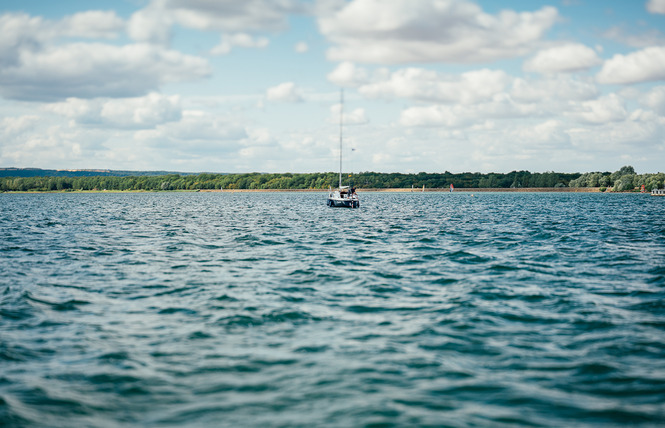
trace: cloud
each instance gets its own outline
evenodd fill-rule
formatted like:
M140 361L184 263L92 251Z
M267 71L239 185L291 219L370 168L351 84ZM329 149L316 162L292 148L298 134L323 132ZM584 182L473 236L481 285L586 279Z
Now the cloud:
M107 39L117 37L122 29L131 30L132 25L128 25L112 11L87 11L64 17L60 20L48 20L23 14L0 14L0 59L0 95L10 99L36 101L55 101L69 98L124 97L141 96L156 90L163 84L204 78L210 75L211 69L207 59L185 54L156 45L141 43L123 45L100 43L95 39ZM71 42L72 37L78 41Z
M357 108L352 111L344 111L342 120L344 125L359 125L366 124L370 121L367 117L365 109L361 108ZM331 107L330 110L331 115L328 120L329 123L338 124L340 120L340 114L341 104L336 104Z
M493 120L477 114L478 109L458 106L424 106L420 111L412 110L413 119L420 122L420 127L392 128L390 133L397 136L401 131L406 140L398 148L377 147L376 151L388 158L399 157L401 151L410 153L416 158L408 163L402 161L401 169L416 166L417 170L437 170L437 165L452 165L455 171L480 171L527 169L531 171L574 171L587 170L589 164L602 165L597 169L611 169L619 157L625 155L633 159L649 160L657 171L658 156L665 148L661 138L665 130L665 118L654 117L653 113L637 110L629 113L621 119L587 126L582 120L561 114L539 118L529 115L502 120ZM430 114L428 119L415 113ZM460 126L441 127L447 123ZM598 105L607 101L600 98ZM378 168L387 168L383 162ZM415 147L420 153L414 152Z
M185 158L201 157L212 154L216 156L235 151L244 139L249 138L246 129L229 119L220 117L200 110L185 110L182 114L182 118L178 121L168 122L158 125L154 129L137 131L134 135L135 142L155 148L173 150L175 156L181 156Z
M266 91L266 96L269 101L276 101L293 103L302 102L303 100L301 93L301 91L297 88L293 82L284 82L274 87L270 88Z
M150 43L168 46L172 37L172 26L174 23L174 18L167 12L158 8L150 6L146 8L138 11L133 14L128 21L127 26L127 34L134 40L139 42Z
M211 55L224 55L229 53L233 47L254 48L265 48L269 43L269 39L262 37L254 37L245 33L237 33L230 35L222 35L220 43L211 50Z
M489 119L493 119L523 118L534 114L538 111L533 104L522 104L515 101L506 93L496 95L491 101L470 105L455 104L451 105L438 105L410 107L402 111L399 121L401 125L408 127L426 127L431 126L436 127L443 126L449 128L461 128L484 122Z
M407 68L395 71L384 79L363 85L358 88L359 93L370 98L390 98L394 97L425 101L452 102L458 102L464 104L470 104L489 99L504 90L511 80L504 71L484 69L465 72L458 76L442 75L433 71L419 68Z
M167 96L156 93L152 93L142 97L118 99L94 100L88 100L76 98L70 98L63 102L44 105L44 110L50 111L68 118L83 126L103 128L136 129L150 129L167 122L179 121L182 116L180 96Z
M53 31L49 30L45 32L45 21L39 17L34 17L24 14L4 14L0 16L0 45L0 65L2 68L14 66L19 63L22 53L38 50L43 43L53 37Z
M262 146L266 146L274 144L276 141L272 135L269 129L265 128L257 128L255 129L248 129L247 131L249 140L250 140L259 147Z
M573 118L580 122L590 124L604 124L610 122L617 122L625 120L628 114L623 102L615 93L610 95L601 97L595 100L585 101L577 105L573 112L563 114Z
M297 2L288 0L247 0L240 2L217 2L206 0L156 0L155 3L161 5L163 9L170 10L181 25L191 28L203 30L214 30L222 32L257 31L276 31L286 29L288 13L299 11L301 7Z
M534 80L519 78L514 79L510 93L513 98L522 102L534 102L547 103L551 105L552 101L566 102L571 101L583 101L593 99L597 97L600 92L594 82L587 79L583 79L567 74L557 74Z
M327 75L328 80L335 84L344 87L357 87L368 82L369 80L369 75L366 69L357 66L351 62L346 61L339 64L332 72Z
M599 83L606 84L628 84L651 81L665 80L665 47L659 46L657 47L651 47L625 55L618 54L605 62L601 70L596 76Z
M436 62L475 63L515 57L529 53L537 47L546 31L552 27L558 18L558 11L552 7L546 7L534 12L517 12L506 10L494 15L487 14L477 5L468 1L444 0L433 2L429 0L352 0L331 13L321 14L318 19L319 30L334 46L328 52L328 59L335 61L351 61L363 63L396 64L411 62Z
M522 126L512 129L512 134L515 138L515 141L523 142L525 149L529 149L542 152L543 149L557 150L570 144L570 135L566 132L567 126L561 120L553 119L549 119L543 122L538 123L533 126Z
M169 169L180 171L200 171L223 172L261 170L274 145L272 138L267 130L251 130L245 127L238 118L231 117L227 114L222 115L214 114L201 110L184 110L181 120L158 125L153 129L136 131L130 139L135 153L139 153L141 158L149 158L151 162ZM256 154L249 161L243 158L243 152L246 148Z
M430 70L413 67L401 69L391 72L387 69L381 68L371 73L365 68L357 66L350 62L343 62L337 66L335 70L328 74L328 79L332 82L341 86L357 88L359 93L367 98L378 99L387 99L400 98L423 101L454 102L468 104L488 99L501 92L511 83L512 78L501 70L491 70L487 69L473 70L456 75L443 74Z
M112 11L89 11L68 16L58 21L46 20L40 17L35 17L22 13L7 13L0 15L0 64L3 68L14 66L20 63L21 56L27 53L33 53L43 50L44 46L56 40L68 37L85 38L100 38L104 39L115 38L124 27L124 22Z
M14 117L5 117L0 122L0 130L4 138L13 138L27 132L34 130L40 121L40 117L35 115L24 115L26 116Z
M642 105L647 107L658 113L660 115L665 117L665 86L659 86L651 89L648 93L641 97L640 102Z
M649 0L647 3L646 7L649 12L655 14L665 14L665 0Z
M401 69L391 72L384 68L373 71L346 62L339 65L328 77L332 82L341 86L357 88L358 93L369 99L402 99L421 102L454 103L469 105L488 102L501 97L510 96L516 103L527 104L538 103L545 111L555 103L566 103L571 100L582 101L597 98L599 91L594 81L568 74L550 75L535 79L515 78L500 70L481 69L468 71L460 74L445 74L426 69L413 67Z
M448 106L434 105L429 106L408 108L402 111L400 118L400 124L407 127L416 126L436 126L457 127L469 123L460 120L460 116L456 111L461 109Z
M602 63L602 61L593 49L581 44L567 44L539 51L536 55L525 62L523 67L525 71L543 73L574 72L588 69Z
M171 26L177 24L187 28L205 31L211 31L228 34L259 32L272 32L284 30L288 25L287 17L289 13L302 11L304 6L294 0L254 0L213 2L208 0L153 0L149 5L132 15L129 21L129 35L138 41L164 44L169 42L171 35Z
M665 118L658 118L648 113L641 111L635 111L621 121L611 122L591 128L585 127L570 128L570 134L577 153L581 154L585 152L591 154L590 159L597 162L599 158L606 157L610 158L639 159L646 155L647 158L654 158L654 150L663 151L662 135L665 131ZM654 160L659 161L658 155Z
M147 44L134 44L119 46L96 43L74 43L21 51L20 61L11 67L0 68L0 94L9 99L51 101L73 97L83 98L106 97L129 97L143 95L166 83L183 81L207 77L210 73L210 66L205 59Z
M119 33L125 29L125 22L112 11L86 11L66 17L57 24L61 28L59 32L64 35L71 37L81 37L95 39L112 39L118 37Z
M1 65L15 65L23 52L38 50L55 39L68 38L110 39L118 37L125 27L125 22L112 11L87 11L64 17L57 21L43 19L42 17L33 17L24 13L7 13L0 15L0 61Z
M632 31L626 31L622 26L614 26L603 33L603 36L607 38L633 47L640 48L665 44L665 35L661 32L655 29L651 29L641 33L635 33Z
M23 116L4 118L0 123L0 158L5 163L10 163L17 166L34 167L56 167L69 166L73 164L88 168L96 166L96 155L102 146L100 142L105 138L94 131L92 133L54 124L47 118L42 115L27 115ZM84 157L85 165L78 162Z

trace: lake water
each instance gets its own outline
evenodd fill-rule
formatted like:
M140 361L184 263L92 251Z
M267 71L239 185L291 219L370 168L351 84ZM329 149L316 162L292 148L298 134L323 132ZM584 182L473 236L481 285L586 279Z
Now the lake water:
M311 427L416 426L485 427L542 426L665 426L665 198L631 194L457 193L364 193L358 210L326 208L324 193L0 194L0 426L123 427L146 426Z

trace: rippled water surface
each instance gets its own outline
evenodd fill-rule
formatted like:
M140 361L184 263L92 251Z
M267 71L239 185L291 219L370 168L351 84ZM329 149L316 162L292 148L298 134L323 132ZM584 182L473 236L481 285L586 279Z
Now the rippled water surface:
M665 199L642 195L491 193L364 193L358 210L327 208L321 193L0 194L0 426L242 426L246 427L479 426L663 426L665 422Z

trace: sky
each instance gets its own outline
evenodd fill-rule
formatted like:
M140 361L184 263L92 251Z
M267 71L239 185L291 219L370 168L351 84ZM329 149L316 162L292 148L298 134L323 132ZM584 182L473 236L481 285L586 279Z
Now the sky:
M631 164L638 173L665 172L665 0L474 0L95 0L3 0L0 6L0 167L29 167L55 169L161 170L187 172L326 172L339 170L340 111L343 115L343 168L345 172L509 172L514 170L570 172L614 171Z

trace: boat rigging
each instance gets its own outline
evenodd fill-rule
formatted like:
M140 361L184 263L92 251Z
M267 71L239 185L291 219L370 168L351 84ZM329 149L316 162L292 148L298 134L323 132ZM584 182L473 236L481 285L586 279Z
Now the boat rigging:
M358 195L357 196L355 186L342 186L342 158L343 136L343 104L344 100L343 93L343 88L340 91L340 115L339 160L339 182L337 190L329 189L329 195L327 201L327 205L330 207L336 207L359 208L360 205Z

